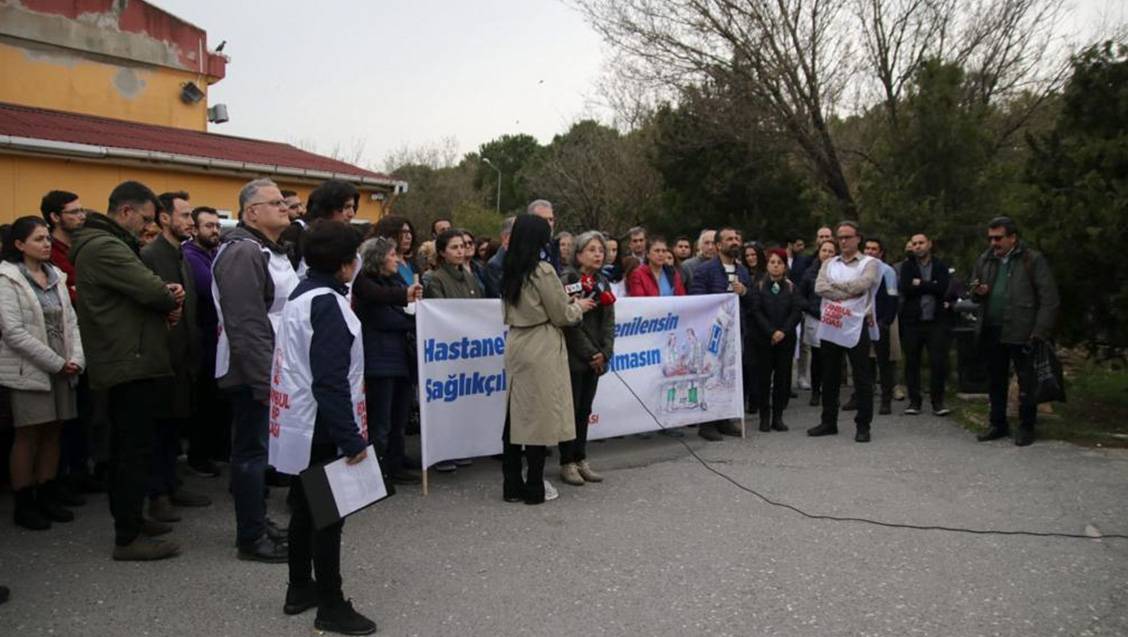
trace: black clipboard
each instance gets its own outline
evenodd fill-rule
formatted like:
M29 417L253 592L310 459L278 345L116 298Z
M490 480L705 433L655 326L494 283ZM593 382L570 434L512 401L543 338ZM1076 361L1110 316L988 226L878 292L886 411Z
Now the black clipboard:
M337 502L326 467L332 463L344 462L344 457L312 465L298 475L309 508L315 529L321 530L394 495L395 487L385 474L380 473L386 495L343 514L338 508ZM378 462L371 445L366 449L372 461Z

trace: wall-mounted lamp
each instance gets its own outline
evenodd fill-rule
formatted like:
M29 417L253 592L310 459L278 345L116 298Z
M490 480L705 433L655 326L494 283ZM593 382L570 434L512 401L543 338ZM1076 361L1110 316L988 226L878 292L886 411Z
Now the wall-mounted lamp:
M219 103L207 109L208 121L212 123L220 124L229 121L228 109L225 104Z

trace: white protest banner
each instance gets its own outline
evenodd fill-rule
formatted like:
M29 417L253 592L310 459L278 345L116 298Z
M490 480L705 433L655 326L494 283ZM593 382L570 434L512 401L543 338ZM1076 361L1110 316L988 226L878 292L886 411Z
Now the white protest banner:
M600 378L589 426L589 440L661 429L625 386L625 382L666 428L743 416L740 322L737 297L731 293L705 296L627 298L616 301L615 354L610 371ZM433 300L418 302L417 322L422 461L425 468L441 461L501 453L507 379L504 368L506 326L502 324L500 300Z

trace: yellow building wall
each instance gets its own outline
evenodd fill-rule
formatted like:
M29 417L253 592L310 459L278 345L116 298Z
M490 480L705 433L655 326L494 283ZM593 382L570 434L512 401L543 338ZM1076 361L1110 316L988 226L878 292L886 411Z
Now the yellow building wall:
M206 93L208 84L202 76L165 67L137 65L126 66L101 62L58 48L23 47L6 42L0 42L0 101L48 109L73 112L139 122L202 131L207 129L207 97L194 104L185 104L179 97L183 83L191 81Z
M125 165L69 159L0 154L0 223L8 223L23 215L39 215L40 200L47 191L59 189L76 193L86 208L102 212L106 209L108 197L113 188L123 181L134 180L142 182L158 194L168 191L188 191L194 206L205 205L230 212L231 218L237 217L239 189L251 178ZM357 218L374 222L383 215L382 202L371 200L372 190L362 190ZM304 201L315 185L293 183L281 178L276 180L282 189L296 190Z

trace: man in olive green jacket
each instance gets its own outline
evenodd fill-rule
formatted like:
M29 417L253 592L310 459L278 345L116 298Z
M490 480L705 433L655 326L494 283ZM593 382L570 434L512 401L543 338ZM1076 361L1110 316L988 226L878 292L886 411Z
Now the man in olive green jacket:
M140 261L136 236L147 221L155 217L156 197L150 189L137 182L122 182L110 195L107 215L90 214L84 228L74 234L70 257L76 266L79 297L76 307L83 342L87 344L87 366L92 390L108 389L111 426L109 501L115 525L114 560L148 560L172 557L180 551L174 542L145 538L171 529L145 522L142 515L153 441L156 379L172 376L167 339L168 326L179 321L184 293L182 286L163 282Z
M981 350L988 360L990 409L990 429L977 437L981 442L1006 437L1009 433L1006 414L1010 372L1012 360L1019 386L1019 430L1015 437L1015 445L1026 446L1033 442L1037 410L1030 345L1036 340L1047 340L1052 334L1060 304L1058 290L1051 270L1045 257L1019 241L1016 223L1008 217L997 217L988 223L988 236L991 246L977 260L973 274L973 298L980 303L979 322Z

